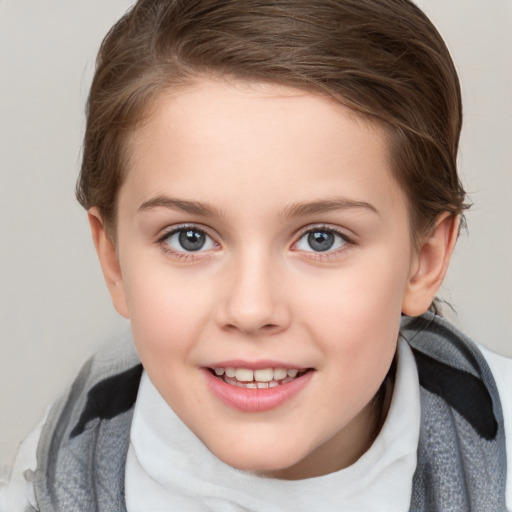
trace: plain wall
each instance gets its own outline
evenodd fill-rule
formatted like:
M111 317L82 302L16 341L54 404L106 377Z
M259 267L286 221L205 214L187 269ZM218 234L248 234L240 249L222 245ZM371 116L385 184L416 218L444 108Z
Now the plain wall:
M43 414L47 406L67 386L83 362L103 340L129 327L113 310L93 250L85 214L74 200L74 184L77 176L84 121L83 111L98 45L109 27L131 4L129 0L0 0L0 379L0 466L11 463L17 446ZM512 0L421 0L422 5L446 39L460 73L465 103L465 125L462 138L460 162L461 174L474 205L468 216L469 234L462 234L442 295L456 308L458 315L449 315L469 335L495 350L512 355L512 171L512 103L511 99L512 73Z

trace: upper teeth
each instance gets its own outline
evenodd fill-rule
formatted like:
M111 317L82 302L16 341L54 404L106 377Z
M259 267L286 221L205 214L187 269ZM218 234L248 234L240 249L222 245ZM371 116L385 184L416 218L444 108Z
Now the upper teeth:
M222 376L224 375L229 378L234 378L241 382L249 382L253 381L265 383L266 382L277 381L282 380L288 377L295 378L298 373L298 369L272 368L259 369L255 370L244 368L227 367L225 368L219 367L214 369L217 376Z

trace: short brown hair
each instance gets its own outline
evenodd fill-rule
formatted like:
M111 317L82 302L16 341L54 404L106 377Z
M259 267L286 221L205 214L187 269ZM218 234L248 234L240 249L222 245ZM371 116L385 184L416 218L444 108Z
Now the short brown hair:
M77 185L77 199L86 208L97 206L107 226L115 226L116 200L127 163L126 139L143 119L151 102L163 90L192 82L197 76L220 75L246 80L283 84L326 95L381 123L388 134L394 174L409 200L413 233L427 231L441 212L461 213L465 207L465 193L458 177L456 160L462 120L461 94L456 70L441 36L421 10L408 0L139 0L114 26L105 37L99 52L96 71L89 95L81 172Z

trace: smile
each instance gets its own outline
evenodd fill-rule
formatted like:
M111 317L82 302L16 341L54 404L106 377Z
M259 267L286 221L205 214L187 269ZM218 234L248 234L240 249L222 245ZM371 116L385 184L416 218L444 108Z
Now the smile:
M277 387L290 382L304 374L307 370L290 369L282 368L269 368L257 369L226 367L227 368L218 367L213 370L216 376L228 384L248 389L264 389Z
M273 367L271 366L254 369L227 363L226 366L217 365L213 367L203 367L202 371L208 386L213 395L229 407L240 411L253 413L266 411L277 408L292 400L297 395L310 383L315 373L314 369L287 368L280 366Z

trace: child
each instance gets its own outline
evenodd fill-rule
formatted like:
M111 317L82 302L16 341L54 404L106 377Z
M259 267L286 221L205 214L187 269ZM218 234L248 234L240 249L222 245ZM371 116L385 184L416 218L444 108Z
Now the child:
M512 482L507 472L506 429L511 429L510 361L480 350L436 313L435 296L447 270L466 202L455 168L461 121L460 90L453 64L438 33L417 7L405 0L281 0L141 0L111 29L101 48L90 96L78 199L88 212L94 242L115 309L130 321L136 353L129 342L112 345L85 365L68 393L54 405L19 457L32 457L27 465L18 463L1 505L10 510L68 511L99 510L220 510L501 511L512 506Z

